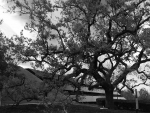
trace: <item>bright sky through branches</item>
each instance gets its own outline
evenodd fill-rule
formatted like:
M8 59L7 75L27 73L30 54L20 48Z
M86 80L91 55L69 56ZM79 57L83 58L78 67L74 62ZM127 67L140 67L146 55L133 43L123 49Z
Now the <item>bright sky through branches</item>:
M19 16L19 14L15 13L9 14L11 13L6 13L8 5L6 2L6 0L0 0L0 19L3 19L3 23L4 24L0 25L0 31L1 31L8 37L10 37L14 35L20 35L20 31L24 29L25 23L28 22L29 18L26 16ZM28 31L24 30L24 36L34 39L36 36L36 34L32 33L32 34ZM52 20L54 23L57 22L56 18L54 17L60 17L60 12L59 10L55 12L54 12L52 16ZM31 67L29 63L25 63L27 64L21 64L19 65L25 68L29 68ZM54 4L54 0L50 0L53 2ZM55 43L57 42L52 42Z
M19 14L15 13L7 13L8 3L7 5L6 0L0 0L0 21L2 18L3 22L4 23L0 26L0 30L8 37L11 37L13 35L20 35L20 31L23 30L26 23L27 21L28 23L28 17L26 16L19 16ZM52 16L52 21L54 21L54 23L57 21L55 17L60 17L60 10L57 11L56 10ZM24 34L26 37L33 38L35 37L35 35L33 32L32 34L28 31L24 30ZM51 1L53 4L55 0L51 0Z
M4 20L3 21L2 26L1 24L0 29L7 37L11 37L13 35L20 35L20 31L25 28L24 27L24 26L27 21L23 18L25 17L20 17L19 14L13 13L9 14L11 13L7 13L7 6L8 6L6 2L7 1L1 0L0 1L0 19ZM31 38L33 37L33 34L29 33L28 31L24 31L24 35Z
M7 12L8 6L7 2L5 1L7 0L0 0L0 21L2 18L3 22L1 26L0 24L0 31L4 33L4 35L5 35L10 38L11 36L16 35L20 35L21 30L23 30L24 32L23 31L24 36L30 38L34 39L36 37L36 33L30 33L29 31L25 30L24 29L24 25L25 27L26 22L30 21L29 20L28 16L19 16L19 14L15 13L11 13L11 14ZM57 22L56 17L60 17L60 10L56 11L52 14L52 22L53 20L55 24ZM25 68L31 67L29 63L25 63L27 64L21 64L19 65ZM54 5L54 1L56 0L51 0L51 1ZM53 43L58 43L55 41L53 41Z

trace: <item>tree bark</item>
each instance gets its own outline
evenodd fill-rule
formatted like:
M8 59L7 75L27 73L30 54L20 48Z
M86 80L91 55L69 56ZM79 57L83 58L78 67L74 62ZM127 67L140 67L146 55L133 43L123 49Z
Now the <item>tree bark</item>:
M105 107L109 109L114 109L113 93L114 89L113 87L112 87L107 87L105 90L104 88L106 97L105 102Z

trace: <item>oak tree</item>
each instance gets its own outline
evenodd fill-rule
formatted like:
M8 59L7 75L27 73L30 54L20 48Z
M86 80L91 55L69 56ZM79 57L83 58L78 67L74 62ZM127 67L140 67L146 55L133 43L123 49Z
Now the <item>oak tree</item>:
M32 2L27 0L21 1L13 0L14 3L13 10L18 12L22 15L28 15L30 21L25 25L26 30L30 30L31 32L35 32L37 35L35 40L29 39L22 34L15 37L15 44L12 48L16 53L15 57L24 62L32 61L32 63L37 67L39 67L48 72L50 76L46 76L47 80L52 80L50 79L56 78L59 80L66 80L76 85L79 89L84 84L88 85L89 89L101 86L105 91L106 97L106 107L113 108L113 92L116 87L121 83L126 85L126 80L127 76L132 76L131 72L136 71L140 73L143 73L142 76L149 77L143 72L145 71L138 70L141 65L150 61L150 37L150 28L148 28L150 17L150 5L149 0L64 0L59 0L54 4L49 1L51 0L33 0ZM55 18L56 13L58 13L59 17ZM64 79L60 79L63 75Z

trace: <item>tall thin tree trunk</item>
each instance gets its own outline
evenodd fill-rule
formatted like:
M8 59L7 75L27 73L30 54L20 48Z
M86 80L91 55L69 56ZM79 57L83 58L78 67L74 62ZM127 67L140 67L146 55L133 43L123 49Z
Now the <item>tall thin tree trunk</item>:
M105 89L105 93L106 97L105 104L106 108L110 109L114 109L113 93L114 89L115 88L108 87L110 88Z

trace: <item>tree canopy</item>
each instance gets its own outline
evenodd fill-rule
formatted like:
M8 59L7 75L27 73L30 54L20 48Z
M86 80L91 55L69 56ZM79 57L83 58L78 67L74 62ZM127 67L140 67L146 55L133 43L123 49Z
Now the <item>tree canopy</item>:
M6 78L11 74L9 70L10 70L11 67L9 66L12 65L13 58L12 60L11 55L9 49L9 41L10 43L9 38L8 40L0 30L0 92L2 90L3 86L5 80L8 80ZM1 20L0 25L2 22Z
M13 88L17 86L20 86L24 84L24 81L22 80L15 82L10 82L14 79L18 78L18 80L24 78L20 75L22 74L18 74L16 73L18 70L17 62L15 61L18 61L14 59L17 59L11 55L12 51L10 46L13 42L8 38L0 31L0 94L1 92L0 97L0 102L1 104L1 100L3 95L4 90L9 90L7 89ZM2 20L1 22L0 24L2 24Z
M113 92L120 82L126 85L126 81L127 75L129 76L131 72L136 71L148 78L147 73L139 69L141 65L150 61L150 28L144 26L149 25L150 15L150 4L148 0L64 0L58 0L54 5L48 0L34 0L32 1L24 0L21 2L17 0L13 0L14 4L15 3L12 10L18 12L23 15L25 14L30 17L30 22L26 24L25 29L37 33L36 41L23 36L23 33L19 36L12 37L16 42L11 46L14 51L16 57L23 62L27 62L31 61L34 66L39 67L48 72L52 76L47 76L47 78L51 79L54 77L60 79L61 76L66 78L62 80L67 80L77 85L78 87L84 84L88 85L90 89L101 86L104 88L106 95L106 103L108 108L113 108ZM56 18L53 18L54 13L60 10L60 16ZM57 20L54 23L53 19Z

